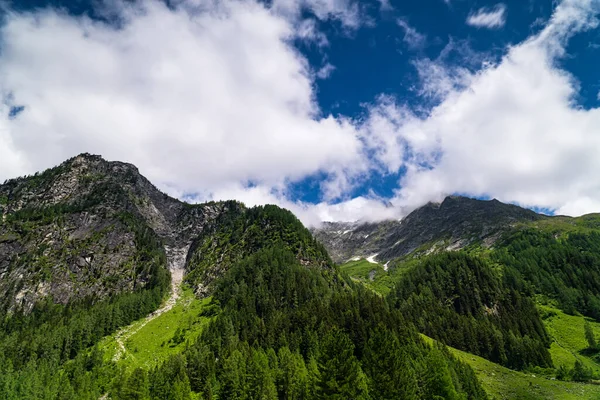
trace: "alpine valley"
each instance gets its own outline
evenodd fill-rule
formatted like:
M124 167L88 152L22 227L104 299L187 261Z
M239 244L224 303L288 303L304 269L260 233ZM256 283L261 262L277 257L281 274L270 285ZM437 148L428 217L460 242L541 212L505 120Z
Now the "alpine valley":
M107 161L96 155L82 154L34 176L10 179L0 186L0 399L373 399L600 399L600 215L591 214L576 218L543 215L512 205L453 196L438 204L428 203L399 221L372 223L327 223L310 231L290 212L275 206L247 207L235 201L186 204L159 191L130 164Z

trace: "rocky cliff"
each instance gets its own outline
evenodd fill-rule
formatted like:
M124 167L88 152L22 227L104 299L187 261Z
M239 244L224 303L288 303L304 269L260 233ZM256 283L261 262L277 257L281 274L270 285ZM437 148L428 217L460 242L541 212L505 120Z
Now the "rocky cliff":
M309 263L318 259L327 264L328 258L325 249L313 250L317 244L309 233L291 213L276 207L248 209L243 204L232 201L191 205L172 198L158 190L131 164L106 161L99 156L82 154L46 171L27 177L8 180L0 186L0 307L5 310L30 310L35 302L47 297L63 305L74 300L94 301L120 293L144 288L163 270L174 265L166 260L174 254L185 262L186 273L199 269L189 280L199 294L208 294L212 281L238 259L254 251L262 245L277 240L297 253L300 260Z

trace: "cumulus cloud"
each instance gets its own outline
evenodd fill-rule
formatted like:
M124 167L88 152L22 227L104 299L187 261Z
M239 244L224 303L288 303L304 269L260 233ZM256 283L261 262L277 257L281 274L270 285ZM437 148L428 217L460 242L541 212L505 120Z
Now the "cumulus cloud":
M481 8L476 11L470 13L466 21L467 24L478 28L498 29L504 26L506 21L506 6L503 4L499 4L492 8L486 7Z
M380 130L377 134L387 138L387 152L391 152L390 143L399 143L397 151L405 151L404 165L408 172L402 177L394 202L408 210L431 200L439 200L444 194L465 193L477 196L488 196L523 205L547 208L571 215L600 210L600 181L596 178L600 163L600 109L583 110L574 104L578 83L574 77L558 67L558 61L564 54L568 39L578 32L597 27L600 2L584 0L565 0L557 8L550 22L540 33L509 49L506 55L496 64L490 64L475 73L465 74L462 87L456 88L443 77L428 83L439 88L444 100L424 117L417 116L399 104L379 106L389 113L402 113L399 123ZM398 166L395 160L390 168Z
M323 115L316 101L315 80L332 71L314 69L292 42L306 39L327 47L327 39L319 30L319 20L334 19L346 29L355 29L362 24L358 4L342 0L278 0L270 7L252 0L183 1L169 8L158 2L148 1L110 10L120 21L117 26L51 10L8 14L0 32L3 44L0 60L0 179L41 170L85 150L113 159L134 162L147 177L169 193L197 201L235 198L251 204L275 203L290 209L311 225L323 220L374 220L400 217L416 207L451 193L464 193L574 214L600 210L600 181L596 178L600 163L600 108L584 110L574 104L578 88L577 79L559 67L570 37L598 25L599 0L562 0L544 29L522 43L510 47L502 59L468 67L448 64L443 54L435 60L423 59L414 62L420 77L419 95L435 99L434 107L425 111L401 102L391 94L382 94L366 106L362 118ZM348 198L351 189L374 174L387 175L404 171L393 198L384 200L374 195ZM317 204L298 202L286 190L290 182L320 174L327 177L321 184L322 201ZM10 118L13 107L25 107L20 113ZM308 20L303 12L309 6L313 11Z
M0 86L5 98L0 134L0 174L4 178L54 165L79 152L89 151L101 154L108 158L133 162L153 181L170 190L184 192L213 192L228 184L251 181L273 188L318 171L325 171L345 181L366 169L358 132L348 119L319 115L313 88L313 73L307 61L290 43L296 35L295 23L253 1L204 2L192 12L186 7L171 9L158 2L149 1L117 10L122 24L118 27L81 17L77 18L52 10L22 14L11 14L2 28L3 50L0 59ZM319 16L347 17L337 7L320 10ZM16 118L8 119L9 107L21 104L27 106Z
M399 218L399 210L388 201L373 195L356 197L346 201L336 203L322 202L315 204L291 200L284 189L278 191L263 185L249 187L234 183L223 187L207 196L203 195L189 197L185 199L192 202L206 201L208 199L220 200L229 199L236 199L243 202L248 206L267 204L276 204L291 211L306 224L310 226L317 226L324 221L376 221Z

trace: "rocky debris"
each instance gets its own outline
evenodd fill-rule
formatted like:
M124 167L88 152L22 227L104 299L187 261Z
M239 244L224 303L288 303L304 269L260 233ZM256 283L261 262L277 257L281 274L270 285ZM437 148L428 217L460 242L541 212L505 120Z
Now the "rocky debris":
M170 311L175 306L181 295L181 284L184 276L186 259L190 248L190 243L181 247L174 247L166 245L165 250L168 268L171 273L171 289L169 297L161 307L147 316L141 323L135 323L124 328L115 334L115 339L118 347L113 359L116 363L127 351L125 344L128 339L150 322L166 312Z

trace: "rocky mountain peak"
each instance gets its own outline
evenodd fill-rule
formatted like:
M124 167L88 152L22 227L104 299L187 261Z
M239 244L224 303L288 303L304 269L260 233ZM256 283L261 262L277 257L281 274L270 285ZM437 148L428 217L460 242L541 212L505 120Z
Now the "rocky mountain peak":
M546 217L532 211L513 205L503 203L497 200L481 200L460 196L448 196L440 203L431 202L415 210L400 221L386 221L378 223L350 224L326 224L314 231L315 236L324 244L336 262L344 262L353 257L374 257L378 260L385 261L406 255L420 248L453 250L462 248L476 241L482 241L486 246L490 246L499 238L500 234L519 222L536 220Z
M292 251L303 265L331 266L325 250L290 212L274 206L248 208L236 201L215 202L193 205L172 198L155 187L131 164L108 161L97 155L80 154L51 169L30 176L7 180L0 188L0 308L30 310L35 302L47 296L61 303L90 298L100 298L145 288L168 266L172 275L182 279L187 271L187 281L202 295L210 293L212 283L234 263L264 246L283 246Z
M158 254L175 253L180 249L188 249L196 236L210 225L233 203L211 203L200 205L190 205L170 197L159 190L140 174L136 167L128 163L107 161L100 156L85 153L72 158L51 169L29 176L11 179L0 186L0 306L28 309L40 298L48 295L61 303L92 296L101 298L105 296L142 287L149 283L156 265L167 263L158 259Z

